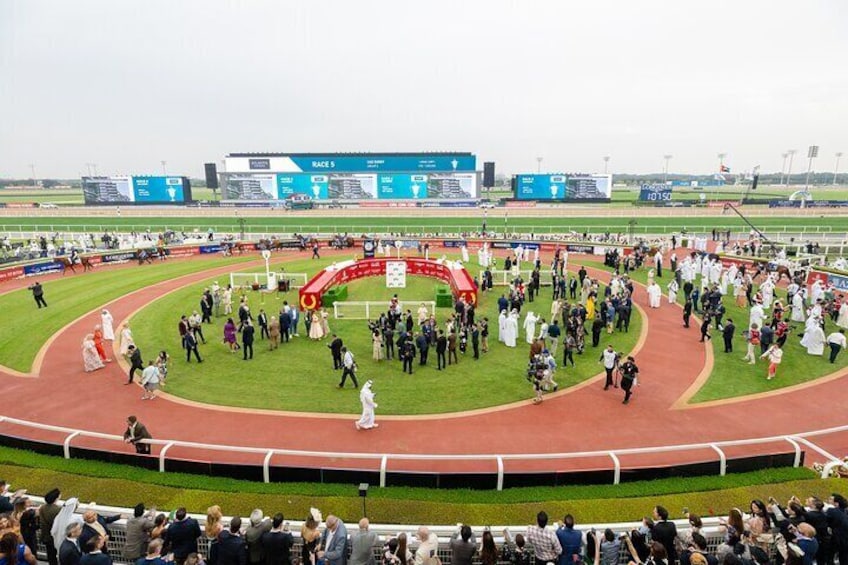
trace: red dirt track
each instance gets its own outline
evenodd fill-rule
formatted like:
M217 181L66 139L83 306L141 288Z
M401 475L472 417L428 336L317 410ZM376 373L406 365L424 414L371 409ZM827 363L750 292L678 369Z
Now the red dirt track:
M603 390L603 376L546 400L539 406L527 404L479 413L406 419L377 416L380 428L365 432L355 430L352 417L250 413L176 403L165 398L141 402L138 386L124 386L127 376L115 362L92 374L83 373L80 347L83 337L99 320L99 309L63 329L45 352L37 378L23 378L0 371L0 387L6 400L2 416L110 434L122 434L126 415L136 414L156 438L226 445L318 451L332 453L409 454L538 454L594 451L722 441L794 434L847 424L845 375L789 393L704 407L673 408L709 362L706 347L699 342L696 325L683 330L680 308L663 301L660 309L649 309L644 288L637 287L634 299L648 328L646 338L636 357L641 376L630 405L622 405L623 392L618 389ZM230 265L155 284L108 304L117 330L127 316L165 292L232 271ZM611 458L603 456L583 459L504 460L505 472L612 469ZM495 459L450 461L403 460L389 457L388 471L497 472ZM638 468L719 459L711 448L691 451L620 455L622 468ZM168 458L261 465L264 455L201 450L175 447L168 450ZM379 470L380 460L274 456L270 464ZM29 429L1 422L0 433L61 444L65 434ZM765 445L726 449L728 457L793 451L789 443L782 441ZM811 439L838 458L848 453L848 432ZM76 438L71 445L131 453L130 446L89 438ZM474 394L473 373L457 383L457 394ZM577 363L595 363L601 350L589 348ZM804 445L807 464L825 459ZM3 290L23 287L30 281L9 281ZM591 276L607 280L609 274L589 268ZM580 257L572 254L568 267L579 269ZM286 253L287 259L309 255ZM502 347L493 336L493 347ZM331 360L320 357L324 367Z

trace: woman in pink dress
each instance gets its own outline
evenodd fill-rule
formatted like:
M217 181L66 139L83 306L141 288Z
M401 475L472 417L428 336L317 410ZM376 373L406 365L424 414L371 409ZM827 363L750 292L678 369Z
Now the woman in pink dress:
M227 344L231 351L231 353L235 353L238 348L236 337L237 329L236 331L236 326L232 318L228 318L224 326L224 343Z

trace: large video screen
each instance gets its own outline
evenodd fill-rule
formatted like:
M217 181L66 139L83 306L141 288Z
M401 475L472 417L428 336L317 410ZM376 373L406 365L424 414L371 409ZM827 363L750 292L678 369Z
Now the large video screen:
M354 154L336 153L321 154L243 153L235 153L226 156L226 171L232 173L266 172L271 173L310 173L315 174L326 173L439 173L476 172L476 156L470 153L358 153Z
M177 176L116 176L112 177L82 177L82 184L85 204L183 204L192 200L190 181L187 177Z
M324 174L300 173L222 173L224 200L252 200L259 201L282 200L296 194L304 194L316 200L366 200L473 199L478 197L478 176L476 172L460 173L337 173Z
M523 174L517 175L513 178L516 199L525 200L556 201L583 200L609 200L611 196L612 182L611 175L571 175L559 173L560 174Z

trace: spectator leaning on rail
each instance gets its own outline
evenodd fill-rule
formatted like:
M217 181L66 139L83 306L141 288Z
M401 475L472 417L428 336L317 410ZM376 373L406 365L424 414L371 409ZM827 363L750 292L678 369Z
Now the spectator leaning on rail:
M58 565L58 552L57 543L61 544L62 540L53 540L51 533L53 523L62 508L55 503L61 493L59 489L53 489L46 494L44 498L45 503L38 508L38 516L40 528L40 537L45 546L49 565Z
M527 542L533 546L535 553L537 563L556 562L562 552L562 547L556 535L553 531L546 529L548 521L548 516L543 510L537 514L537 525L528 527L526 534Z
M665 549L669 563L673 564L677 562L678 558L675 546L675 541L677 537L677 532L676 525L668 520L668 510L661 506L656 506L653 510L653 516L655 523L651 531L651 540L661 543Z
M346 527L342 521L337 517L333 515L329 515L326 520L326 528L322 536L320 545L322 549L317 552L317 557L324 560L327 565L346 565L348 544Z
M209 565L247 565L247 547L244 540L241 536L241 517L233 517L230 522L229 529L221 530L216 538L210 545L208 559Z
M555 532L562 549L559 559L559 565L571 565L578 563L582 560L582 550L583 540L582 533L578 530L574 528L574 519L572 515L568 514L563 518L563 523Z

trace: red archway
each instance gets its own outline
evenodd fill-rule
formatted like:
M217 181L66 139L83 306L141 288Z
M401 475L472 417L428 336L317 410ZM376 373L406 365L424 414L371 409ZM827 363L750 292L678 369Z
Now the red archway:
M384 258L371 258L341 263L326 268L314 276L299 291L299 305L305 310L312 310L320 306L323 294L332 286L371 276L385 276L387 262L405 262L408 275L433 277L451 286L454 298L473 304L477 304L477 289L473 279L465 268L454 263L420 258L404 258L400 259Z

